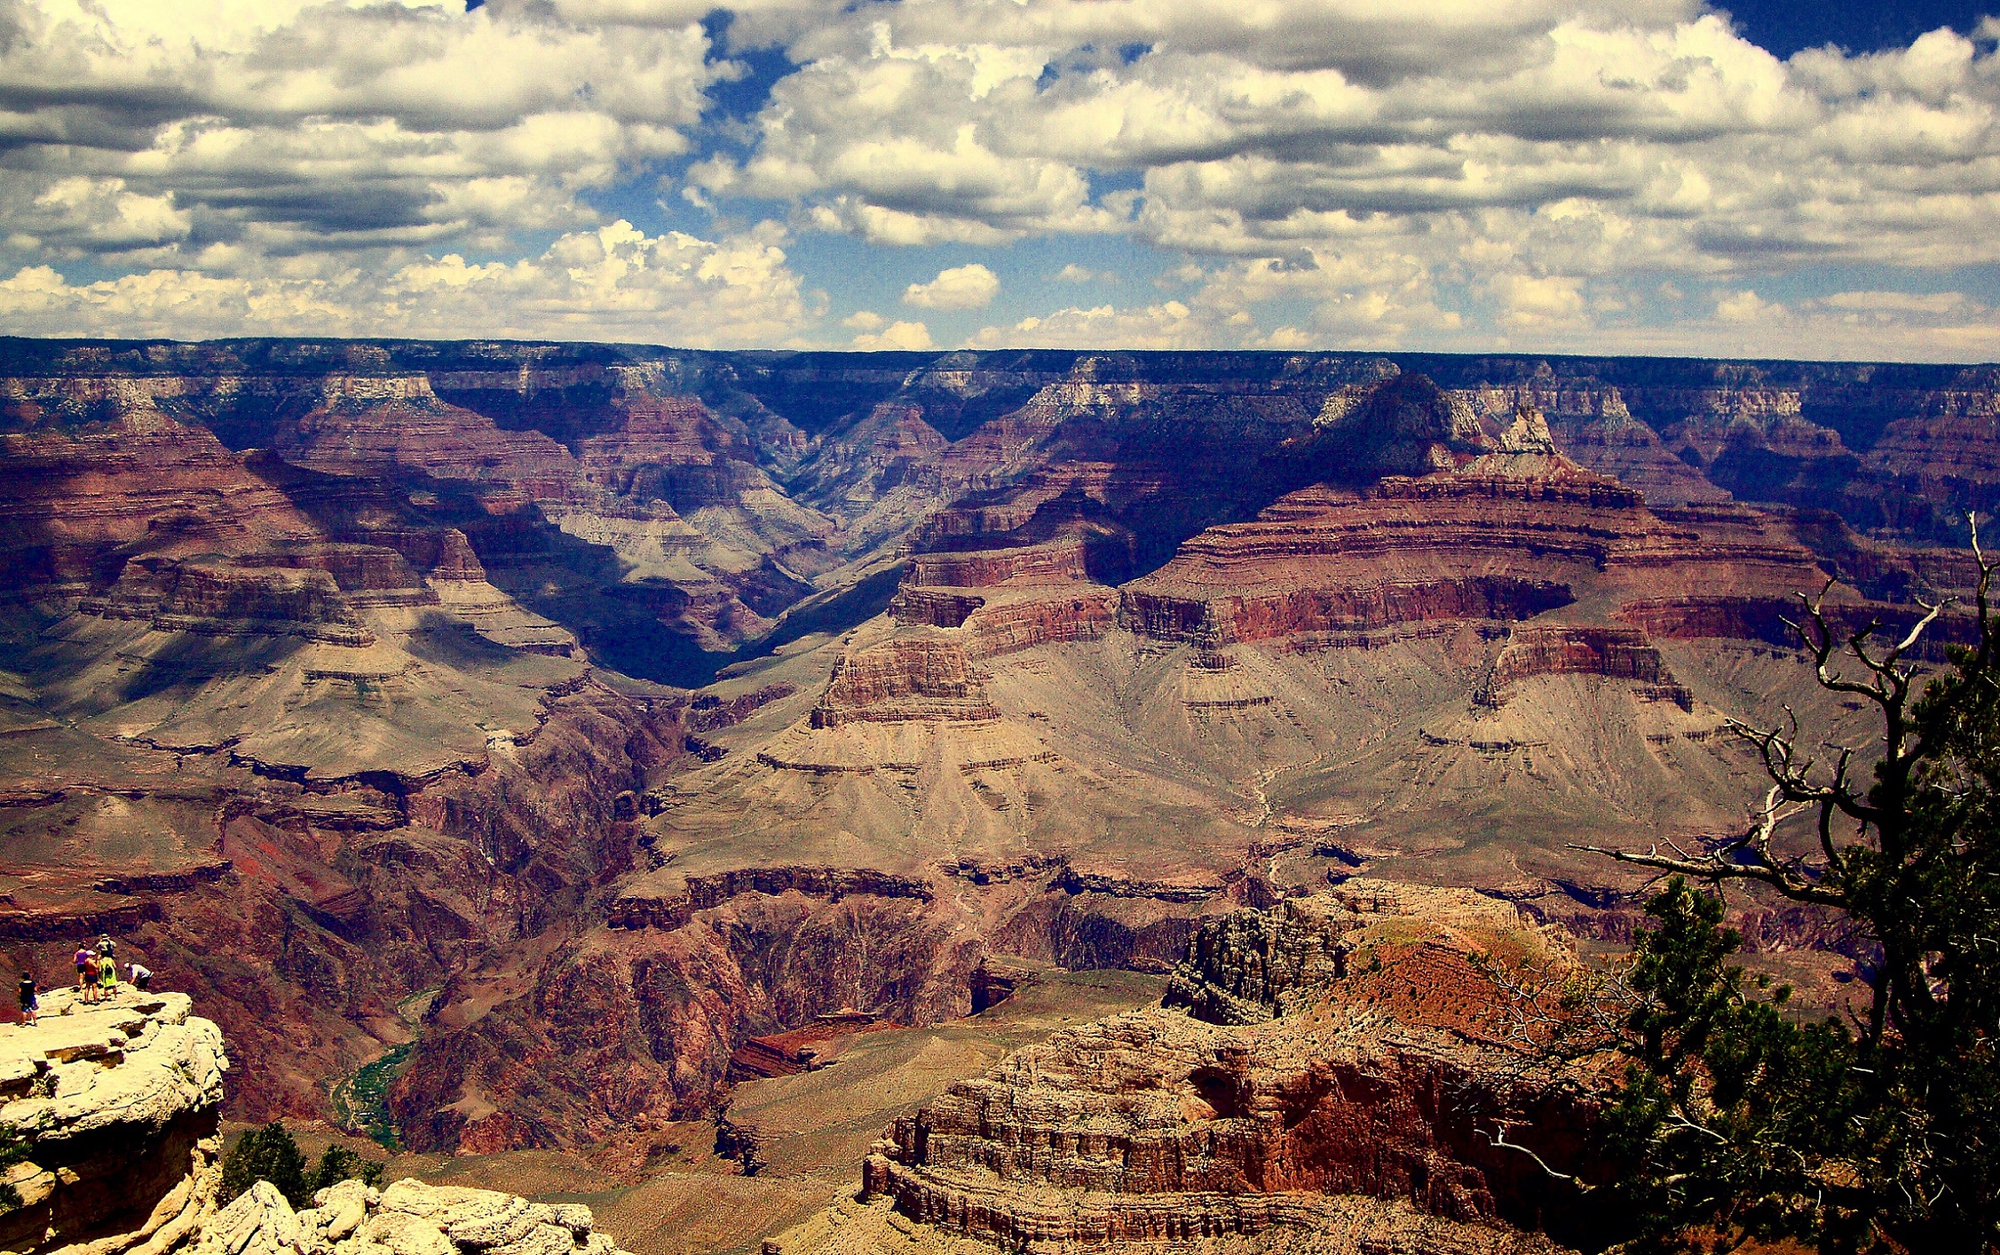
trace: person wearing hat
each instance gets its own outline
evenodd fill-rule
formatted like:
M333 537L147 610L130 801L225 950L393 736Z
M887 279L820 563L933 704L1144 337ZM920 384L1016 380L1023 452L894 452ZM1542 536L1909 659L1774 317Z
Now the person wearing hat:
M89 945L80 945L74 956L74 960L77 976L77 986L80 1002L93 1004L96 1000L97 966L97 955Z

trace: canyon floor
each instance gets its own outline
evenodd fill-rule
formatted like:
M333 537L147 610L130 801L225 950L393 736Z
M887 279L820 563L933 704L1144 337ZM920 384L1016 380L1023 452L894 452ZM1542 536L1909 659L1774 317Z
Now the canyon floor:
M665 1125L642 1140L587 1152L516 1150L483 1155L388 1155L383 1180L408 1176L432 1184L492 1189L542 1202L583 1202L632 1255L730 1255L761 1250L762 1241L855 1197L860 1162L894 1119L911 1114L954 1082L974 1078L1013 1051L1060 1029L1159 1001L1165 978L1118 970L1077 972L1021 969L1031 979L1003 1003L976 1015L926 1027L887 1027L843 1039L833 1062L813 1072L741 1081L731 1092L726 1117L760 1130L765 1168L745 1177L737 1160L716 1155L713 1119ZM383 1158L382 1147L322 1122L294 1124L291 1130L310 1160L336 1141L370 1158ZM224 1124L225 1137L239 1134L247 1125Z

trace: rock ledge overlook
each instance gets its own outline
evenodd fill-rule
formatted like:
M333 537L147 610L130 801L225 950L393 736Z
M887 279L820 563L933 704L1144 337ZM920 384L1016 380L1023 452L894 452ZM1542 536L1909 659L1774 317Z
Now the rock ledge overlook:
M221 1032L211 1021L191 1015L191 999L186 994L124 995L110 1003L86 1004L68 989L43 994L40 1024L0 1026L0 1122L28 1139L29 1159L7 1170L5 1178L20 1193L23 1206L0 1216L0 1248L12 1252L158 1255L187 1241L214 1208L221 1146L217 1128L227 1062Z

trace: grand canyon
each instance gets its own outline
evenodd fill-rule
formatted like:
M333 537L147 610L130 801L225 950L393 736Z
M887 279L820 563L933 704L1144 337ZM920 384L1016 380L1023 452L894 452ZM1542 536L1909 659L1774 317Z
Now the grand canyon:
M636 1199L605 1222L632 1251L939 1251L1227 1238L1266 1250L1537 1252L1602 1246L1605 1225L1500 1136L1513 1127L1545 1162L1588 1175L1597 1079L1522 1050L1496 961L1548 975L1619 950L1644 916L1645 872L1574 848L1687 844L1742 829L1767 780L1730 720L1868 735L1863 704L1822 690L1790 629L1806 593L1839 625L1904 627L1977 580L1968 522L2000 506L2000 368L1691 359L1321 352L711 352L552 342L287 339L175 342L0 339L0 941L5 967L63 977L77 942L109 932L176 994L119 1034L229 1062L153 1123L159 1159L211 1173L216 1128L275 1120L383 1141L437 1182ZM1834 1008L1855 982L1856 938L1833 917L1751 892L1729 901L1754 963ZM331 1200L297 1227L430 1211L415 1185ZM519 1232L608 1251L589 1219L540 1204ZM1924 639L1929 663L1976 628L1956 607ZM172 1167L147 1170L142 1211L184 1184ZM147 1234L194 1232L171 1208Z

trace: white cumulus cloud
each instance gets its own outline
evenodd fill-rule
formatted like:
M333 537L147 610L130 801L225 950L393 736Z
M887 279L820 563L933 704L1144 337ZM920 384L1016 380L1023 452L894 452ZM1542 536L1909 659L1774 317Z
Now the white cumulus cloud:
M934 342L925 323L898 320L874 332L865 331L853 338L852 347L862 351L902 350L913 351L934 348Z
M331 278L285 274L279 267L252 274L217 275L182 269L157 269L94 282L72 283L50 266L25 267L0 283L0 327L14 334L202 337L241 334L329 334L461 337L499 335L738 347L794 342L810 311L781 247L755 234L710 241L679 233L649 237L622 220L596 230L565 234L538 256L473 264L457 254L411 262L382 277L353 272Z
M999 281L989 268L979 262L946 269L929 282L908 285L902 298L905 303L924 308L947 310L964 310L982 308L990 303L999 290Z
M752 333L829 343L847 333L915 341L922 322L831 325L756 221L852 237L870 247L1044 247L1056 237L1123 237L1139 264L1183 262L1195 275L1171 300L1111 307L1058 299L1026 320L1017 306L979 336L1188 344L1583 348L1640 343L1680 352L1754 332L1776 351L1871 326L1884 353L1960 355L1980 345L1978 302L1924 303L1964 269L1989 265L2000 209L2000 22L1862 55L1821 47L1781 60L1748 41L1705 0L1512 0L1427 6L1378 0L905 0L893 5L741 0L723 22L694 0L316 0L0 0L0 256L10 328L353 328L498 325L718 340ZM999 298L997 277L975 262L910 286L903 299L918 310L981 310ZM646 216L640 242L601 234L639 189L713 225L678 234ZM745 48L783 51L789 68L747 94ZM1791 280L1830 273L1862 276L1816 303ZM1070 262L1057 282L1109 279ZM605 259L567 261L591 239ZM716 300L712 319L675 302ZM1693 308L1667 291L1710 294Z

